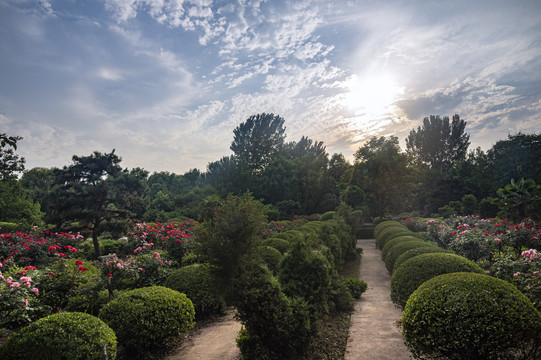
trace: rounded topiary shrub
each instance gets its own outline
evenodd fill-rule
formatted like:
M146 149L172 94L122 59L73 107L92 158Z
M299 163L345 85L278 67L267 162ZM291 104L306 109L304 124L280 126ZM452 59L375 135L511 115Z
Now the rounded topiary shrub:
M437 248L437 245L432 245L426 242L419 240L412 240L410 241L404 241L397 244L389 249L386 256L384 260L386 267L389 273L392 274L394 267L395 262L398 257L405 252L411 249L425 247L432 247Z
M270 246L258 246L256 249L257 253L272 272L275 274L277 273L280 263L283 257L281 253L276 249Z
M195 314L193 305L190 299L177 291L161 286L153 286L137 289L124 292L101 309L99 317L104 321L115 331L119 343L130 353L144 354L166 344L168 340L175 339L180 334L193 327Z
M214 313L221 313L224 307L224 301L223 297L215 283L215 278L211 270L208 266L201 264L192 264L175 270L167 279L164 285L169 288L184 294L192 301L197 318Z
M398 237L388 241L382 249L382 260L385 260L386 257L391 248L400 243L410 241L421 241L417 238L412 236L401 236L399 237Z
M333 219L335 215L335 211L328 211L321 215L320 221L325 221Z
M407 228L399 222L395 221L393 221L387 220L389 221L384 221L377 224L374 230L374 235L376 239L377 239L380 233L385 229L389 227L400 227Z
M414 233L402 226L398 227L390 227L382 231L376 239L376 243L379 249L382 249L389 240L397 237L398 236L411 235Z
M427 281L414 292L408 301L403 313L402 324L402 334L408 347L417 358L469 360L486 359L539 359L541 355L541 315L527 298L510 283L484 274L466 273L453 273L439 276Z
M405 262L411 258L419 255L431 253L452 253L448 250L446 250L439 247L435 246L430 243L426 243L426 245L422 247L418 247L410 249L400 255L395 261L393 267L393 272L397 269Z
M411 294L424 282L436 276L449 273L460 272L464 272L485 273L480 267L470 260L458 255L446 253L430 253L419 255L408 260L394 271L391 280L391 300L403 308Z
M290 248L290 244L287 240L273 236L263 241L262 244L263 245L269 246L274 248L278 250L282 255L287 252Z
M45 317L25 327L15 334L9 340L0 350L0 358L4 359L33 360L82 359L80 360L94 359L99 360L104 359L106 354L108 359L116 359L117 343L115 333L106 323L96 317L85 313L71 312L63 312Z

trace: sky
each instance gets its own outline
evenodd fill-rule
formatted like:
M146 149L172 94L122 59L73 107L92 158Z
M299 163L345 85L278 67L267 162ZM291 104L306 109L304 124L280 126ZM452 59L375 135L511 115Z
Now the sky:
M182 174L194 168L205 171L208 164L232 153L229 148L235 127L257 113L273 113L285 118L286 141L299 141L302 136L325 143L328 153L341 153L350 161L354 152L373 136L397 136L405 150L405 137L429 115L451 116L457 114L466 121L472 149L479 146L484 150L513 133L541 133L541 2L537 0L409 0L335 0L84 0L0 0L0 132L23 137L16 152L26 158L26 168L69 166L72 156L115 150L123 167Z

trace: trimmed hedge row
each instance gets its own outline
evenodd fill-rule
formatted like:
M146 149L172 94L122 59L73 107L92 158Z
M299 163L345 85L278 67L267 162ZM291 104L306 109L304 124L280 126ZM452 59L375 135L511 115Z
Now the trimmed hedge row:
M394 265L398 257L402 255L406 251L417 248L437 248L436 246L421 240L409 240L400 242L393 246L389 249L385 258L384 262L389 273L392 274L394 269Z

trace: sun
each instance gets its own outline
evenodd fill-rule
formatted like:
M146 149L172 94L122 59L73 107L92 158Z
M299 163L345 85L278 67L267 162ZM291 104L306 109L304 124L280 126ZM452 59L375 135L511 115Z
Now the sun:
M392 112L394 102L403 94L404 90L390 74L380 73L382 74L370 74L363 76L353 75L347 82L346 87L348 91L345 95L344 100L344 107L348 110L352 112L355 117L360 116L373 119L382 117Z

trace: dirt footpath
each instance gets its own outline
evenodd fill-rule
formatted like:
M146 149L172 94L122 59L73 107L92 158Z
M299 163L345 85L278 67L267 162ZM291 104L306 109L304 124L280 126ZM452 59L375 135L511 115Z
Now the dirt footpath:
M226 315L209 325L197 330L186 339L182 344L173 354L168 356L165 360L212 360L216 359L223 360L236 360L240 359L240 352L235 341L237 334L241 327L240 323L235 320L233 316L233 311L231 310Z
M356 305L352 315L348 342L345 356L345 360L407 360L412 358L403 341L398 323L401 317L401 311L392 302L390 298L390 276L381 258L381 251L377 249L375 240L358 240L357 246L363 248L360 270L360 278L367 282L368 288Z

